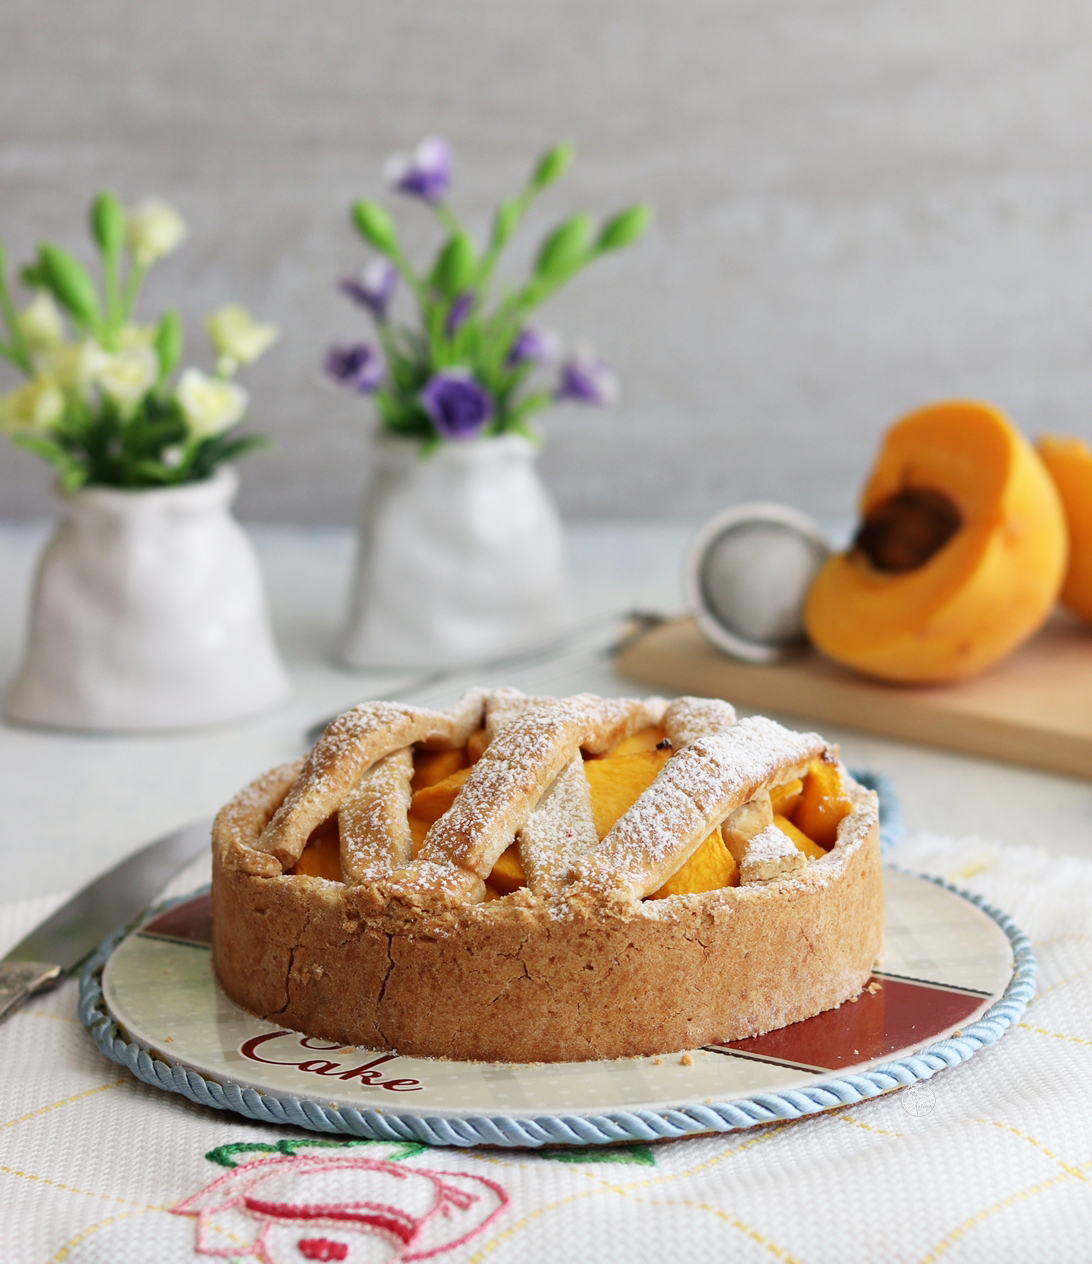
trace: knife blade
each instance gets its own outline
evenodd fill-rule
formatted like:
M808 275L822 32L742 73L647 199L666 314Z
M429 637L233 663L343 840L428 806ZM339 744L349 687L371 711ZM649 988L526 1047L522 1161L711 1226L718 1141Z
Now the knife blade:
M54 986L84 960L111 933L137 916L183 866L193 860L210 843L211 823L211 819L194 822L146 845L88 884L28 934L0 960L0 1022L36 992Z

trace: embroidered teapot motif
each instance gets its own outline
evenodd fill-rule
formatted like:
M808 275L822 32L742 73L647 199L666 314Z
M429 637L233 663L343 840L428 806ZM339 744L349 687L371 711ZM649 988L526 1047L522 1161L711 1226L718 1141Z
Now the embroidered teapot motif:
M307 1261L337 1261L346 1264L423 1260L442 1255L480 1233L506 1208L509 1198L500 1185L479 1175L407 1165L404 1161L427 1148L413 1143L380 1157L368 1143L286 1142L276 1146L244 1144L220 1147L206 1157L230 1169L195 1194L170 1208L173 1214L196 1219L194 1245L196 1256L260 1264L303 1264Z

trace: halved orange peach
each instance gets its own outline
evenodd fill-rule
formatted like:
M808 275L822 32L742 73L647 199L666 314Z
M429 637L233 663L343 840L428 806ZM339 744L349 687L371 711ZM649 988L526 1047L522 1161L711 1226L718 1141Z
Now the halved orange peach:
M1055 603L1066 570L1067 534L1060 498L1043 463L1012 423L997 409L971 400L932 404L900 420L888 432L861 498L862 525L850 551L830 558L814 580L806 601L805 626L816 647L833 659L879 678L907 682L939 682L967 677L998 662L1040 628Z
M1080 439L1043 436L1037 441L1037 449L1057 488L1063 505L1068 527L1070 547L1068 567L1060 598L1072 611L1092 622L1092 449Z

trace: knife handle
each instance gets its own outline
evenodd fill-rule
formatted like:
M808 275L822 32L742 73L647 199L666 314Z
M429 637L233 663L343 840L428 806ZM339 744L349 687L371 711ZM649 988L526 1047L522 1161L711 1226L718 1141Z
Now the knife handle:
M32 994L57 982L63 973L60 967L52 964L14 961L0 961L0 1021L20 1007Z

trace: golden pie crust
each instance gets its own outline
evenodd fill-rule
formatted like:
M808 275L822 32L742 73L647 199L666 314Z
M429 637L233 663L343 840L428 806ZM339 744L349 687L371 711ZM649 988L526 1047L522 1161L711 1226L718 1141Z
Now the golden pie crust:
M670 1052L754 1036L833 1008L861 991L882 947L883 897L876 796L841 774L852 809L838 827L837 842L823 857L777 870L777 847L754 826L754 856L744 860L745 885L647 900L718 826L744 823L769 790L804 774L813 759L835 757L821 737L791 732L759 716L737 721L728 704L707 700L530 699L502 690L473 692L447 713L383 703L364 704L336 720L306 759L273 770L250 785L219 813L213 830L213 957L220 984L237 1004L276 1023L328 1040L409 1055L506 1062L583 1061ZM653 724L664 726L674 751L653 783L600 841L588 831L581 763ZM415 858L406 821L412 760L407 751L458 749L483 725L488 743L448 812L432 826ZM338 813L342 882L291 872L311 836ZM529 884L502 898L486 899L485 878L515 838Z

